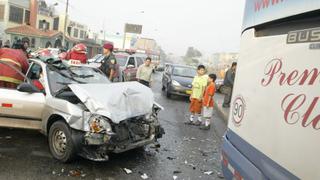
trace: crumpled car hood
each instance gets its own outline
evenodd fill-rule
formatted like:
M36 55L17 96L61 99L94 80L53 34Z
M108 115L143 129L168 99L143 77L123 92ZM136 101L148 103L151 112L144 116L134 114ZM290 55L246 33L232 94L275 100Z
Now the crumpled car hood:
M108 118L112 121L117 124L126 119L152 113L152 109L154 102L154 97L153 93L151 89L137 82L127 82L123 83L101 84L73 84L69 85L70 88L74 93L84 104L88 108L91 113L100 115L104 116Z

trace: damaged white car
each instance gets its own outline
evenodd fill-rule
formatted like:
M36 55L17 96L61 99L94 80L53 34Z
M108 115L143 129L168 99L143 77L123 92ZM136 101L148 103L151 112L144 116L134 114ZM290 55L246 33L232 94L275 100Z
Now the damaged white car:
M157 116L162 107L154 102L153 92L148 88L136 82L120 83L110 83L101 71L94 68L83 66L70 66L60 61L43 62L39 60L31 60L30 68L25 78L25 82L19 85L17 89L10 89L0 88L0 127L20 128L40 130L45 135L47 135L50 149L53 157L63 162L67 162L72 160L78 155L91 160L98 161L107 161L109 153L119 153L157 142L157 139L162 137L164 130L160 125Z

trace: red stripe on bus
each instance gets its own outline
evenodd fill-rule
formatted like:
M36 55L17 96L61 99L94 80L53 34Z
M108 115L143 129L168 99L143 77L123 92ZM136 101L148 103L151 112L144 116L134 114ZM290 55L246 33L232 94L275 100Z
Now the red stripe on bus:
M241 175L238 171L235 170L234 175L235 180L243 180L242 176Z

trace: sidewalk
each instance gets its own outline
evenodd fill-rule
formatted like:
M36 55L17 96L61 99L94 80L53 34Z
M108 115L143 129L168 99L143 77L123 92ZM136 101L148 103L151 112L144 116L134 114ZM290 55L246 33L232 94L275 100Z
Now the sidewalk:
M219 116L224 120L227 125L228 123L228 121L230 108L223 108L222 106L224 98L224 95L219 93L216 93L214 99L215 97L215 109L216 109Z

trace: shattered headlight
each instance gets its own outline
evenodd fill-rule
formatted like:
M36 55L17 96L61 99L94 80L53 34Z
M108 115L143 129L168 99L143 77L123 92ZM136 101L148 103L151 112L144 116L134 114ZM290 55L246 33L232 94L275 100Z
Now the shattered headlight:
M160 111L164 109L162 106L157 103L154 103L153 108L153 114L157 115Z
M148 114L145 115L145 117L146 121L151 122L152 122L156 119L157 119L158 114L162 109L163 111L163 107L156 103L154 103L152 109L152 113Z
M92 115L94 116L91 116L88 122L89 123L90 131L90 132L95 133L102 133L113 134L111 125L110 124L107 119L101 116L97 115Z

